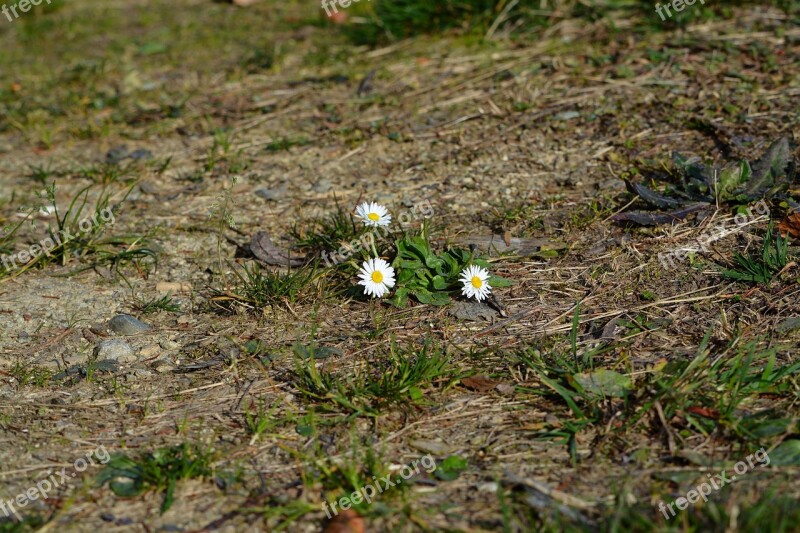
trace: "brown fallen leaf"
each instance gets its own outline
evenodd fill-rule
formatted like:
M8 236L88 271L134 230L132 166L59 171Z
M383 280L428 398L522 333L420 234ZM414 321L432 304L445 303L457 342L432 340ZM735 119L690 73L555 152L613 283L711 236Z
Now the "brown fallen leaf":
M495 388L500 383L484 375L479 375L477 376L469 377L461 379L461 383L468 388L480 392L486 392Z
M790 213L783 221L778 224L778 228L782 237L786 239L787 234L793 237L800 237L800 212Z
M522 256L531 256L551 254L566 248L566 244L542 238L523 238L513 237L509 235L470 235L459 238L456 243L463 246L475 245L481 253L506 253L515 251Z
M707 408L696 406L692 406L686 409L689 412L706 418L715 419L719 419L720 415L719 411L711 408Z
M365 529L364 522L360 515L355 510L349 509L341 512L330 520L322 533L364 533Z
M260 260L269 265L278 266L288 266L292 267L304 265L304 260L290 257L273 243L268 232L263 231L259 231L251 238L250 248L251 252Z

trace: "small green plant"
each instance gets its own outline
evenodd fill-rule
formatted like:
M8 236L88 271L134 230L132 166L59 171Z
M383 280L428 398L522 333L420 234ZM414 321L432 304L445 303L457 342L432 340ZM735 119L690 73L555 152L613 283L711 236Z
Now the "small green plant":
M161 311L176 313L181 311L180 304L174 302L171 296L171 293L167 293L166 295L148 300L140 300L136 303L135 308L138 311L143 314L150 314Z
M307 222L308 228L294 223L290 235L295 243L295 247L302 250L307 250L313 253L321 253L327 251L334 251L340 248L343 244L352 242L360 238L365 231L358 228L351 213L344 210L335 199L335 211L330 215L312 220Z
M443 481L451 481L459 477L461 473L468 469L469 464L468 460L456 455L451 455L443 460L434 472L435 477Z
M265 409L263 400L260 399L256 412L252 413L249 408L245 412L245 427L247 431L252 437L250 443L251 446L265 433L275 428L280 421L276 419L274 415L276 408Z
M135 497L148 491L164 492L164 500L160 510L163 515L173 504L176 483L180 480L199 478L209 478L212 474L212 454L196 445L184 443L176 446L162 448L154 452L145 454L135 460L124 454L114 454L98 477L98 482L101 486L106 483L117 496L126 497Z
M235 302L243 304L259 310L267 307L280 305L285 306L301 301L305 301L320 291L319 283L324 273L316 268L316 265L304 266L286 273L270 270L263 270L259 264L244 265L241 269L233 269L238 282L232 292L220 291L212 298L213 302L221 304L224 308Z
M217 257L218 261L219 275L225 277L225 271L222 253L222 243L225 239L225 233L226 229L236 229L236 224L233 217L232 203L232 191L239 179L235 176L231 178L229 187L223 188L223 192L209 208L209 220L216 225L217 249Z
M35 531L39 531L48 521L41 515L27 515L20 520L22 521L17 521L11 518L0 518L0 533L31 533Z
M20 387L31 385L40 387L47 385L53 376L53 374L49 369L40 366L27 364L17 361L12 367L8 374L15 379Z
M55 183L45 189L45 199L54 207L55 225L48 228L48 237L29 249L37 252L26 253L27 262L13 263L17 268L12 277L23 273L34 266L43 266L54 261L63 266L75 259L89 264L77 270L83 270L101 265L108 265L115 269L128 262L135 262L143 258L157 259L157 253L145 244L146 237L138 235L122 235L103 237L107 227L115 221L115 207L111 207L111 193L104 187L95 200L94 205L90 205L89 197L92 186L83 187L73 198L65 211L60 211L57 206ZM7 239L20 227L17 225L3 238ZM14 267L5 269L4 274L11 274ZM129 188L121 201L125 199L132 189Z
M788 261L788 242L779 233L774 231L774 224L771 220L764 238L760 253L749 252L746 256L736 251L734 258L735 268L727 269L722 272L723 276L730 279L752 283L769 284L775 275L783 270Z
M311 142L304 137L294 138L283 137L270 142L265 149L269 152L275 152L286 151L296 146L306 146Z
M677 153L673 154L673 166L665 177L663 169L652 169L653 177L668 182L662 192L639 183L627 182L629 190L654 210L624 212L611 217L616 221L646 225L669 224L703 210L709 209L716 205L739 206L760 199L769 199L787 191L796 176L797 165L792 158L792 151L788 138L784 137L774 142L759 159L752 161L739 161L720 168L706 166L697 158L689 158Z
M207 155L204 168L206 172L210 172L221 164L225 165L227 172L234 174L240 173L248 168L249 163L243 153L243 149L234 150L234 133L229 130L219 129L214 132L213 143Z
M380 362L373 362L345 376L334 375L329 371L318 369L313 355L308 359L298 356L296 367L299 391L306 397L322 403L333 409L343 409L357 415L374 417L379 415L382 408L394 406L404 406L420 402L424 397L426 389L439 380L449 381L454 379L455 373L442 350L428 342L419 350L403 350L393 343L388 357Z
M422 235L418 236L406 236L396 241L397 255L392 264L397 273L396 291L390 302L399 307L404 307L412 295L419 303L435 305L447 305L451 300L451 296L458 293L460 287L459 276L464 269L471 265L475 265L488 269L490 264L465 249L452 248L438 255L433 250L428 237L426 228L423 227ZM511 286L511 282L498 276L492 276L487 280L492 288Z

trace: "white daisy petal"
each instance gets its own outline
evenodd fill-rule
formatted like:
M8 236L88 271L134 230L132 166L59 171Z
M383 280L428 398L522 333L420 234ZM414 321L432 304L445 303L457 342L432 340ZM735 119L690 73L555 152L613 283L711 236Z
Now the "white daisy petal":
M364 262L359 272L359 276L360 280L358 284L364 286L364 291L366 295L380 298L387 294L395 284L395 271L386 261L380 258L374 258Z
M362 220L365 225L374 227L387 226L391 223L391 216L385 206L383 206L374 202L365 202L356 207L356 216Z
M490 276L487 270L476 265L472 265L463 270L459 279L463 283L462 294L468 298L474 298L478 301L485 299L491 291L491 287L487 280Z

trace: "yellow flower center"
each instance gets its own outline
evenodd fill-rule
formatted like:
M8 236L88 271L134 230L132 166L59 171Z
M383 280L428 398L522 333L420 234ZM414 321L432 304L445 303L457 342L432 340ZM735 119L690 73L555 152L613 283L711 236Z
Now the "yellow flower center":
M483 286L483 283L482 279L478 276L473 276L471 280L471 283L474 288L479 289Z
M374 271L371 276L374 283L379 283L383 282L384 277L382 273L378 271Z
M369 213L368 216L369 219L376 222L380 220L380 216L376 213Z

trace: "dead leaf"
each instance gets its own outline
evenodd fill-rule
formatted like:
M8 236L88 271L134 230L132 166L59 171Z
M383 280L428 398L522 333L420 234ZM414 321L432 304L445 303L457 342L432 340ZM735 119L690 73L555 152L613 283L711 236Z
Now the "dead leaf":
M495 388L500 383L484 375L479 375L477 376L469 377L461 379L461 383L468 388L480 392L486 392Z
M331 519L325 528L323 533L364 533L365 529L364 522L361 516L354 510L349 509L343 511Z
M269 265L278 266L287 266L294 267L303 265L305 261L295 258L290 257L280 249L272 242L268 232L260 231L255 234L251 239L250 248L251 252L260 260Z
M556 242L541 238L524 238L512 237L509 235L471 235L457 239L457 244L464 246L475 245L481 253L507 253L515 251L521 256L542 256L557 255L557 250L562 250L566 248L566 244L560 242Z
M783 221L778 224L778 228L783 238L787 238L787 234L793 237L800 237L800 212L790 213Z
M696 406L692 406L686 409L689 412L706 418L715 419L719 419L720 413L716 410L711 408L707 408Z
M512 385L504 383L498 383L495 388L500 394L507 395L513 395L516 391L516 387Z
M497 316L497 312L487 305L483 303L470 300L468 301L457 301L448 311L449 314L461 320L477 321L482 319L491 322Z

